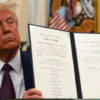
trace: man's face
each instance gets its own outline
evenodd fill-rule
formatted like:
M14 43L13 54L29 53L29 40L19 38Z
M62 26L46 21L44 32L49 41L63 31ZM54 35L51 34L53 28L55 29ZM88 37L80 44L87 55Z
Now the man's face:
M16 23L14 22L16 22L14 16L11 14L13 13L11 13L7 10L0 10L0 52L4 50L17 50L19 48L20 44L20 39L19 34Z

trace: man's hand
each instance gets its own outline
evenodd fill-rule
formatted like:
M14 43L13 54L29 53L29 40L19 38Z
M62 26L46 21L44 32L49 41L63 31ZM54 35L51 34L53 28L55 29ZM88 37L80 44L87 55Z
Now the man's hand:
M25 99L43 99L42 94L39 90L34 89L30 89L30 90L25 91L22 98Z

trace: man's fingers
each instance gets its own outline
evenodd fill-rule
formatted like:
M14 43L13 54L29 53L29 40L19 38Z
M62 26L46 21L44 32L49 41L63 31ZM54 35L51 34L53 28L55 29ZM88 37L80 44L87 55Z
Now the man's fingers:
M25 91L22 98L27 99L43 99L42 94L39 90L34 89L30 89L30 90Z
M29 95L35 95L42 96L42 94L39 90L33 89L29 89L31 90L26 91L26 94Z
M32 95L24 98L23 99L27 98L30 99L43 99L43 97L41 96L36 95Z

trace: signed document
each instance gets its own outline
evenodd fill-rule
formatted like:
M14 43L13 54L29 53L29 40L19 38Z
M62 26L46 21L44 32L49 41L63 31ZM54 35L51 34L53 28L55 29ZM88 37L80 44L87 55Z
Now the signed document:
M75 36L75 42L77 54L78 64L79 71L81 84L81 87L83 98L100 98L100 34L81 34L77 33L73 35Z
M71 33L52 29L33 25L29 25L30 39L32 54L33 71L34 77L35 88L41 91L43 95L44 98L67 98L71 98L78 99L76 98L91 99L100 98L100 34L92 33Z
M32 53L33 65L33 69L35 81L35 88L41 91L43 95L44 98L77 98L76 82L75 81L74 68L72 54L70 38L70 33L68 32L61 31L45 28L37 26L31 25L29 25L30 37Z

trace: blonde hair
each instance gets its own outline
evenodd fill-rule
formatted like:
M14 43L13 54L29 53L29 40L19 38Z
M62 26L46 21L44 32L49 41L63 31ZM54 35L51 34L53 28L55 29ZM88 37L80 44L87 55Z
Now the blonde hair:
M18 27L18 19L16 15L15 10L17 6L15 3L0 3L0 10L7 10L14 16L17 27Z

